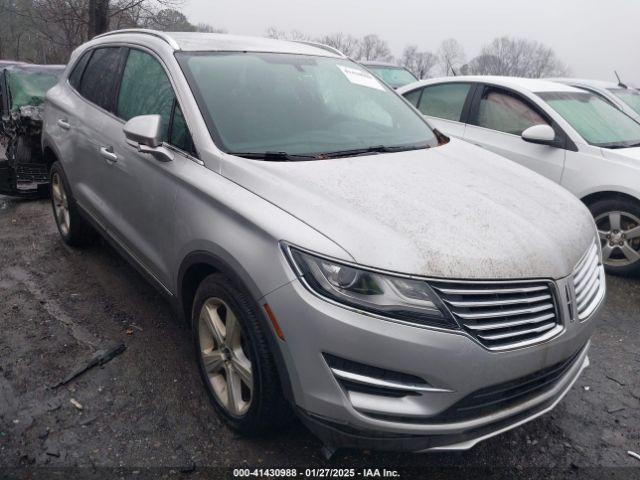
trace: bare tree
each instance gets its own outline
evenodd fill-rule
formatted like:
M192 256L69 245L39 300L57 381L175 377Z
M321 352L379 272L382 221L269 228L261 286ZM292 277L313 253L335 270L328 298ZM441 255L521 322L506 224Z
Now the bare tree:
M417 45L409 45L404 48L399 63L403 66L413 71L416 63L417 57L419 53Z
M4 51L8 48L15 51L16 59L20 59L39 62L66 62L72 50L92 37L109 29L147 25L151 19L160 11L181 4L183 0L0 0L0 23L5 23L9 18L13 25L19 25L19 31L13 31L5 25L0 30L0 43Z
M440 46L438 52L439 63L440 63L442 73L445 75L457 74L460 68L465 62L465 56L464 49L457 40L451 38L443 41Z
M196 32L213 33L227 33L229 32L225 29L219 28L206 23L201 22L196 25Z
M467 64L461 67L461 73L465 75L503 75L505 70L504 66L501 59L494 55L486 53L482 53L474 58Z
M429 78L433 69L437 64L439 60L437 56L430 52L422 52L418 51L418 47L414 45L408 45L404 50L399 63L409 70L420 79Z
M153 16L145 26L148 28L164 31L196 31L197 27L189 22L186 16L182 13L174 9L162 9L154 16Z
M275 39L282 39L286 38L286 32L282 30L280 30L273 26L267 28L265 32L264 37Z
M339 50L347 56L350 57L356 57L358 53L360 42L358 39L352 36L341 33L336 33L334 34L321 36L316 40L320 43L330 46Z
M378 35L370 34L363 37L360 41L357 56L358 60L373 61L377 60L382 61L392 61L393 59L390 50L386 41L381 39Z
M564 76L568 71L567 67L557 58L554 51L550 48L537 42L524 39L501 37L494 40L488 45L483 48L480 55L469 62L467 70L470 74L500 75L539 78L549 76Z

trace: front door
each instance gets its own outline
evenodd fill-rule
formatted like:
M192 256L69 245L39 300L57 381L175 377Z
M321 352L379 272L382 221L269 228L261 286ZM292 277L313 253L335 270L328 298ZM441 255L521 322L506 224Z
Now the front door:
M554 181L560 183L564 166L566 150L555 146L534 144L524 141L521 137L522 132L529 127L538 124L552 124L546 115L528 100L517 93L496 87L490 86L485 86L479 97L477 96L471 109L470 118L464 133L465 140L505 157L541 174ZM553 124L555 131L559 134L557 128Z
M71 165L67 170L70 182L74 187L74 195L81 206L91 214L105 229L109 230L112 225L116 207L109 197L109 192L113 179L113 158L108 149L110 142L107 125L115 120L112 113L115 99L115 90L121 71L125 49L118 47L104 47L87 52L74 69L70 78L69 87L74 90L69 96L69 101L56 106L55 116L50 120L55 121L54 127L60 139L65 140L59 143L64 154L63 163Z
M155 57L149 52L131 48L124 68L115 109L116 117L106 128L109 132L110 146L117 159L113 166L112 183L109 187L109 199L117 208L115 231L116 238L142 266L167 288L171 284L169 259L173 258L172 252L175 225L174 208L177 186L175 172L183 162L192 162L186 150L192 149L190 137L170 81L163 67ZM123 129L125 122L135 116L159 114L163 121L163 140L174 156L173 161L162 161L150 154L141 153L126 141Z

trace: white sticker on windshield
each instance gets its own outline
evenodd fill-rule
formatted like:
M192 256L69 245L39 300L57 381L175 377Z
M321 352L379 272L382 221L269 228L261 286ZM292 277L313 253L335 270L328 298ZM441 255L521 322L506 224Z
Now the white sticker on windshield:
M384 91L384 87L380 83L374 76L367 72L363 70L357 68L349 67L341 65L337 65L338 67L343 73L351 83L359 85Z

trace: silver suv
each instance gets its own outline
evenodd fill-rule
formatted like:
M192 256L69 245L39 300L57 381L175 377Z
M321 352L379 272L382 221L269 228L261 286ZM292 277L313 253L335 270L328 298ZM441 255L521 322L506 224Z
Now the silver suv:
M119 31L100 36L76 50L62 79L46 96L43 148L50 168L53 209L62 240L73 246L85 245L100 232L170 299L179 315L191 326L201 375L217 413L235 430L249 434L281 427L295 412L327 445L412 450L471 448L477 442L539 416L556 406L587 365L590 336L606 290L595 226L587 209L568 192L546 179L500 157L435 131L407 102L364 69L328 47L301 43L210 34Z

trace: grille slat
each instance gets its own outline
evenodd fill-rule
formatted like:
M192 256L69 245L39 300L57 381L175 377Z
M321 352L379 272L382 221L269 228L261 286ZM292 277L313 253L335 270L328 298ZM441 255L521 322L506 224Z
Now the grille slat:
M597 259L597 248L594 244L585 255L583 259L581 259L574 269L575 271L575 282L579 283L584 275L589 271L588 267L593 265Z
M492 350L502 350L536 343L555 336L561 329L559 322L555 299L555 291L551 282L543 281L501 282L433 282L432 284L459 324L464 329L486 347Z
M598 252L598 248L595 243L585 255L583 259L578 263L573 275L573 281L576 303L576 307L579 320L584 320L593 312L604 296L605 292L605 287L604 272Z
M545 332L555 327L555 323L547 323L542 326L525 330L521 330L510 332L495 334L491 334L479 333L477 336L485 340L500 340L509 339L520 336L541 333Z
M531 314L538 313L553 308L553 303L545 303L545 304L528 308L505 310L497 310L468 313L464 313L458 312L457 315L461 318L466 320L494 318Z
M483 295L506 294L517 294L537 292L548 290L546 286L542 285L542 286L516 288L488 288L484 289L464 288L444 288L438 287L438 289L441 293L449 295Z
M576 290L579 291L583 289L586 284L592 280L597 273L598 266L597 261L591 265L586 268L582 272L583 274L581 278L574 278L574 285Z
M598 286L599 279L596 274L590 281L581 291L576 297L576 300L578 304L578 309L584 306L586 300L592 297L593 293L597 290Z
M463 301L447 301L447 303L456 307L479 307L502 306L514 305L530 303L547 300L551 300L551 296L547 294L536 297L526 298L516 298L504 300Z
M550 313L545 315L528 318L523 319L509 322L503 322L484 324L468 324L467 327L472 330L478 330L483 331L499 329L518 326L539 323L546 320L549 320L555 317L555 313Z

